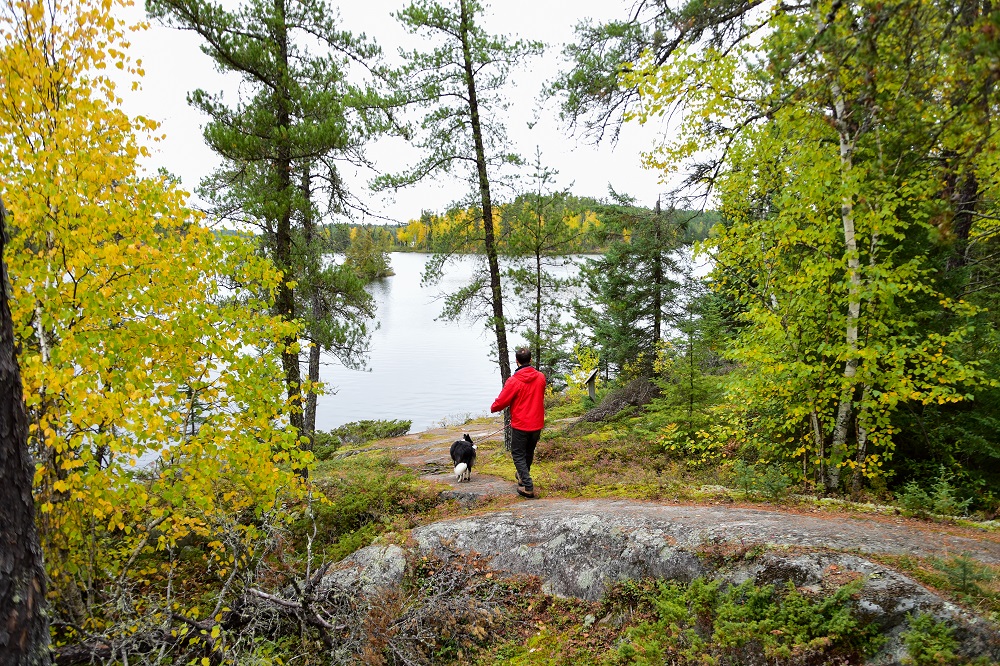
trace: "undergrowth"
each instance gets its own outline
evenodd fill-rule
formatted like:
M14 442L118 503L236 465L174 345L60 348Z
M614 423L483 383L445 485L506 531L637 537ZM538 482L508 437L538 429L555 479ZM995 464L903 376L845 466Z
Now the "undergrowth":
M812 598L797 591L793 585L782 588L754 585L751 580L738 586L699 579L688 585L671 582L624 582L611 589L598 607L581 602L559 602L573 607L562 608L557 619L542 620L526 612L532 631L520 641L509 639L476 662L481 665L542 666L568 665L613 666L656 664L734 666L769 666L858 663L865 656L875 653L880 643L876 627L861 622L852 612L849 600L861 583L847 584L827 597Z
M314 487L321 493L309 506L302 507L300 518L292 524L292 534L302 553L308 536L313 536L313 556L323 560L338 560L367 545L383 532L407 529L415 525L416 517L437 505L439 501L436 490L419 481L414 473L383 453L365 453L337 460L329 460L318 463L313 472Z
M971 660L958 654L959 642L954 635L954 630L945 623L937 620L930 614L918 614L909 618L909 625L907 630L901 634L901 640L908 654L901 659L903 666L994 666L997 664L986 656Z
M994 625L1000 627L1000 566L982 564L963 554L946 558L923 558L907 555L897 556L885 554L872 554L871 559L901 570L922 584L936 591L947 598L971 609L979 615L990 619Z
M401 436L408 433L412 425L412 420L362 420L345 424L329 431L317 431L314 436L314 455L317 460L328 460L342 445L358 445L371 441Z

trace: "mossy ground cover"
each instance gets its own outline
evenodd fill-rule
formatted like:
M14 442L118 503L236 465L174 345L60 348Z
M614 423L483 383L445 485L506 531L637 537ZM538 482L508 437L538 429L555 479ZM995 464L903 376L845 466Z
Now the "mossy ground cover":
M665 456L656 443L610 428L582 424L547 429L536 450L532 473L536 485L545 496L625 498L652 500L667 499L701 499L705 494L698 489L718 482L717 469L690 465L679 459ZM500 442L489 441L480 445L477 471L513 481L513 467Z
M910 555L895 556L891 555L872 555L871 559L903 572L943 597L969 609L1000 627L1000 566L981 563L960 554L943 558L923 558Z
M536 593L519 597L516 603L506 609L507 623L502 627L496 643L473 649L474 663L480 666L507 664L514 666L623 666L628 664L727 665L856 664L879 647L877 630L857 619L846 602L857 586L845 586L824 597L809 597L790 587L756 586L750 582L734 586L699 579L688 585L658 581L624 582L613 587L601 602L558 599Z
M310 501L298 507L297 518L291 527L291 553L304 554L305 544L311 538L313 557L321 561L337 561L372 542L383 534L408 530L420 523L438 517L446 504L440 498L440 489L420 480L414 471L400 464L390 455L383 451L367 451L344 457L332 456L315 464L311 476L313 491Z

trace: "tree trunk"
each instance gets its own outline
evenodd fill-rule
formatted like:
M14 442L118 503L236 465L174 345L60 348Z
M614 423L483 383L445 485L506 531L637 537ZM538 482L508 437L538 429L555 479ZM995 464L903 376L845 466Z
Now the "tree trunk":
M819 420L818 414L814 405L810 413L810 422L815 446L819 462L819 482L817 486L822 485L825 489L825 438Z
M42 552L34 518L35 511L32 490L34 467L27 445L28 425L23 398L23 390L16 354L12 319L8 299L8 276L3 258L6 242L6 213L0 200L0 666L29 666L50 664L48 619L46 611L46 580Z
M490 272L490 295L493 313L493 322L497 343L497 359L501 374L501 384L505 384L511 375L508 346L503 308L499 266L494 233L492 203L486 163L484 143L475 82L475 74L469 38L471 28L467 0L460 0L461 22L461 35L466 81L468 90L472 130L475 148L477 169L483 216L484 244ZM504 410L505 446L509 451L511 438L509 410Z
M870 398L870 393L871 387L866 384L863 388L861 402L862 406L857 416L857 440L856 455L855 459L856 465L852 479L852 493L856 495L860 492L863 478L863 466L865 462L867 454L868 430L866 426L867 405Z
M654 345L660 341L662 333L662 292L664 278L663 274L662 257L661 215L662 215L660 198L658 198L655 208L654 233L653 276L653 341Z
M851 418L853 413L854 381L858 366L858 335L860 315L861 291L860 259L857 246L853 212L853 196L849 191L847 182L852 170L854 146L850 134L846 117L846 106L839 87L834 83L835 108L840 147L841 181L844 188L841 209L848 277L850 283L848 298L848 312L845 329L845 339L847 346L847 356L843 373L844 383L836 417L825 484L827 492L835 490L839 486L840 465L847 457L847 437Z
M971 167L972 159L968 159L962 170L953 150L945 151L947 168L946 175L946 190L952 207L953 215L951 230L954 238L953 252L946 262L946 270L951 271L967 267L969 261L969 239L975 219L976 210L982 197L979 180ZM992 115L990 103L991 95L985 93L996 84L988 77L982 82L986 89L977 95L964 86L955 92L958 99L951 101L956 107L963 104L965 95L972 94L979 99L977 103L980 123L989 124ZM988 15L992 10L992 2L988 0L978 0L973 2L962 3L958 18L960 25L967 29L971 28L984 16ZM977 56L972 52L967 52L966 61L971 71ZM976 148L973 154L978 155L983 148Z
M535 258L536 260L536 271L535 275L536 279L535 322L535 334L536 338L535 351L535 362L538 367L541 367L541 322L542 300L542 277L541 250L537 249Z
M311 450L315 440L317 401L318 397L314 389L306 397L306 401L304 419L303 425L305 434L309 439ZM309 348L308 377L309 382L314 386L319 382L321 349L317 343L313 342Z
M302 189L304 202L303 215L303 225L304 239L309 253L313 252L313 244L318 241L315 231L315 221L312 214L311 201L311 165L307 165L303 168ZM306 397L305 410L303 424L303 433L309 440L308 446L312 451L315 441L317 399L316 388L312 388ZM321 347L315 339L310 339L307 379L312 387L319 382ZM323 300L318 287L318 281L314 275L309 281L312 285L311 299L312 321L319 323L325 316ZM319 261L323 260L320 255Z
M294 269L292 257L291 224L292 159L288 136L291 126L289 95L285 81L281 81L275 93L277 109L277 133L276 158L274 164L281 198L276 229L275 263L283 274L275 302L276 313L285 321L295 320L294 290L287 284L294 279ZM300 403L301 379L297 336L287 336L283 341L282 359L287 393L291 407L289 414L290 426L300 435L303 431L303 415ZM275 34L283 69L287 72L289 67L288 38L284 0L273 0L276 21Z

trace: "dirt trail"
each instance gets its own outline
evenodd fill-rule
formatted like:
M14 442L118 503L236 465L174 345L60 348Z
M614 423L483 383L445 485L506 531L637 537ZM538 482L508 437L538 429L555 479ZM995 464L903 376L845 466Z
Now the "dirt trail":
M502 441L502 421L498 418L480 423L436 428L395 438L374 442L363 450L377 449L391 452L400 463L415 470L422 479L451 486L452 490L446 491L446 495L470 503L486 498L506 496L517 497L514 484L510 481L482 474L475 468L470 481L459 483L455 480L450 453L452 443L462 438L463 434L468 433L476 444L488 441Z
M498 511L517 521L573 520L585 516L607 516L610 522L635 522L647 529L655 526L676 541L740 541L836 550L856 553L947 557L965 553L982 562L1000 565L1000 533L927 522L896 516L862 514L854 511L796 507L776 508L747 505L708 503L703 504L630 500L573 500L554 498L529 501L522 500L505 510ZM470 504L491 497L517 497L513 482L473 471L472 481L458 484L453 476L449 450L452 443L468 432L476 443L500 440L498 420L434 429L374 443L367 448L392 452L401 463L417 471L422 479L452 486L446 495Z

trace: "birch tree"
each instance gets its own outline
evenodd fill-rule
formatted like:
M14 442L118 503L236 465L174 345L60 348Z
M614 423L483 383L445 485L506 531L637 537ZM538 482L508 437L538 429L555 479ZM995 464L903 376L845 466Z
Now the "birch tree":
M956 354L976 309L950 293L936 267L959 217L956 199L941 188L958 162L973 170L990 136L961 120L967 112L989 120L980 98L995 95L990 83L978 84L968 74L990 12L979 7L976 20L956 20L967 8L918 0L891 6L866 2L830 2L796 6L724 3L728 11L713 18L693 3L678 10L692 21L662 36L636 64L620 63L622 87L642 100L625 115L646 123L683 107L678 139L655 148L647 157L649 167L666 170L685 169L691 183L709 188L719 199L727 224L705 247L716 259L713 283L741 303L747 324L733 352L746 370L739 385L741 403L751 406L763 450L814 464L820 486L831 492L841 485L843 469L853 470L855 488L864 475L876 476L892 451L891 413L905 402L949 403L971 399L980 376L975 363ZM961 206L987 212L990 198L983 189Z
M162 650L161 659L184 660L179 617L198 616L198 602L176 599L169 561L185 538L203 544L202 557L188 574L216 584L224 604L235 590L224 579L240 568L235 561L266 545L261 519L297 496L301 487L289 468L306 464L285 424L290 406L283 397L280 340L299 334L296 325L268 315L266 297L278 290L279 272L241 237L216 237L185 204L186 195L169 176L145 174L140 165L158 128L154 120L126 115L108 70L118 70L138 84L143 72L127 51L132 32L115 14L125 5L79 0L0 2L0 86L6 93L0 97L0 193L8 210L4 256L7 264L13 340L3 346L16 351L28 423L14 422L14 436L26 425L32 468L23 452L3 462L4 473L30 472L34 488L4 484L5 490L19 492L18 504L34 498L39 537L44 551L50 615L61 650L88 643L75 653L80 662L116 658L126 649ZM139 639L145 629L167 640L150 644Z

